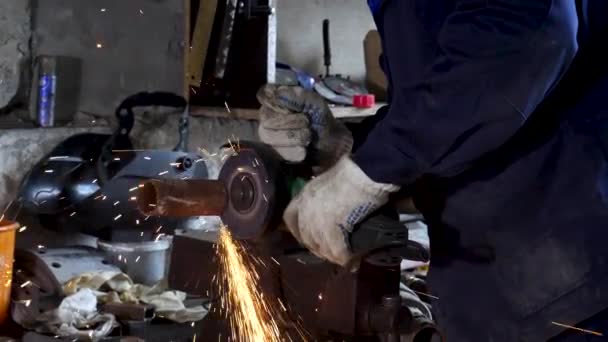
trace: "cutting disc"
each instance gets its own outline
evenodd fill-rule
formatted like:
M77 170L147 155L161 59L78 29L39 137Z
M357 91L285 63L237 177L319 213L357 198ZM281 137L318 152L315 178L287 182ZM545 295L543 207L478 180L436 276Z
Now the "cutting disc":
M220 172L219 179L225 183L228 194L228 203L221 217L223 222L237 239L246 240L255 239L261 236L278 222L287 199L283 198L287 193L281 172L281 159L273 149L265 145L257 143L242 143L237 153L227 159Z
M353 96L361 94L367 94L368 92L364 87L356 83L344 78L335 76L331 76L323 78L323 83L332 91L339 95L340 95L352 98Z

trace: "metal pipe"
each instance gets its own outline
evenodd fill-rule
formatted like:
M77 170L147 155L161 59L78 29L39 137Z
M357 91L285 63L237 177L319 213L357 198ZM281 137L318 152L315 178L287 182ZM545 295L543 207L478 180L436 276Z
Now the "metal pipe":
M220 216L223 212L227 203L227 192L223 182L216 180L150 180L144 183L137 200L138 209L145 215L150 216L183 217L206 216Z

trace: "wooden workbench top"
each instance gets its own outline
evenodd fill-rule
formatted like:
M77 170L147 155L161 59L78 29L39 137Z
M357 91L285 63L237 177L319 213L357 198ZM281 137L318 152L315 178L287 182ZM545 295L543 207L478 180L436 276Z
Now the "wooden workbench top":
M259 118L258 110L254 109L232 108L229 109L224 107L207 107L193 106L190 110L192 116L204 116L211 117L228 118L244 120L258 120ZM340 106L332 106L331 109L334 117L341 119L361 118L374 115L381 106L386 104L380 103L371 108L364 109L360 109L352 107Z

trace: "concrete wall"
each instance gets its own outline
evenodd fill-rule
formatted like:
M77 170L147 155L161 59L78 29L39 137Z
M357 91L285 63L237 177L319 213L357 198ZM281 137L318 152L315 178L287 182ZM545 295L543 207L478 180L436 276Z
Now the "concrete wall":
M339 73L345 75L351 75L353 79L360 80L364 79L365 73L363 46L363 39L369 30L376 28L365 0L277 0L277 11L278 28L277 47L277 60L303 69L316 75L324 73L323 58L322 23L324 19L330 19L330 27L332 50L332 73Z
M0 0L0 110L14 100L19 91L27 89L28 81L27 83L29 49L30 29L30 0Z
M97 0L93 1L71 0L33 0L34 55L61 55L82 58L81 90L79 96L79 107L82 111L99 114L111 114L122 99L139 91L169 91L181 93L183 89L183 81L184 0ZM25 1L23 0L1 0L0 2L9 1Z

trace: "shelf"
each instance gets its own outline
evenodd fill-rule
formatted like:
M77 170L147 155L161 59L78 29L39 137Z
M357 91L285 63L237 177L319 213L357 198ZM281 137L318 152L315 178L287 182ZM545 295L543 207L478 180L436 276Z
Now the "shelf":
M225 107L205 107L193 106L190 110L191 116L201 116L232 119L247 120L259 120L258 110L254 109L232 108L228 109ZM331 110L334 116L339 119L360 118L375 115L379 108L385 105L384 103L378 103L374 107L365 109L360 109L352 107L338 106L332 106Z

